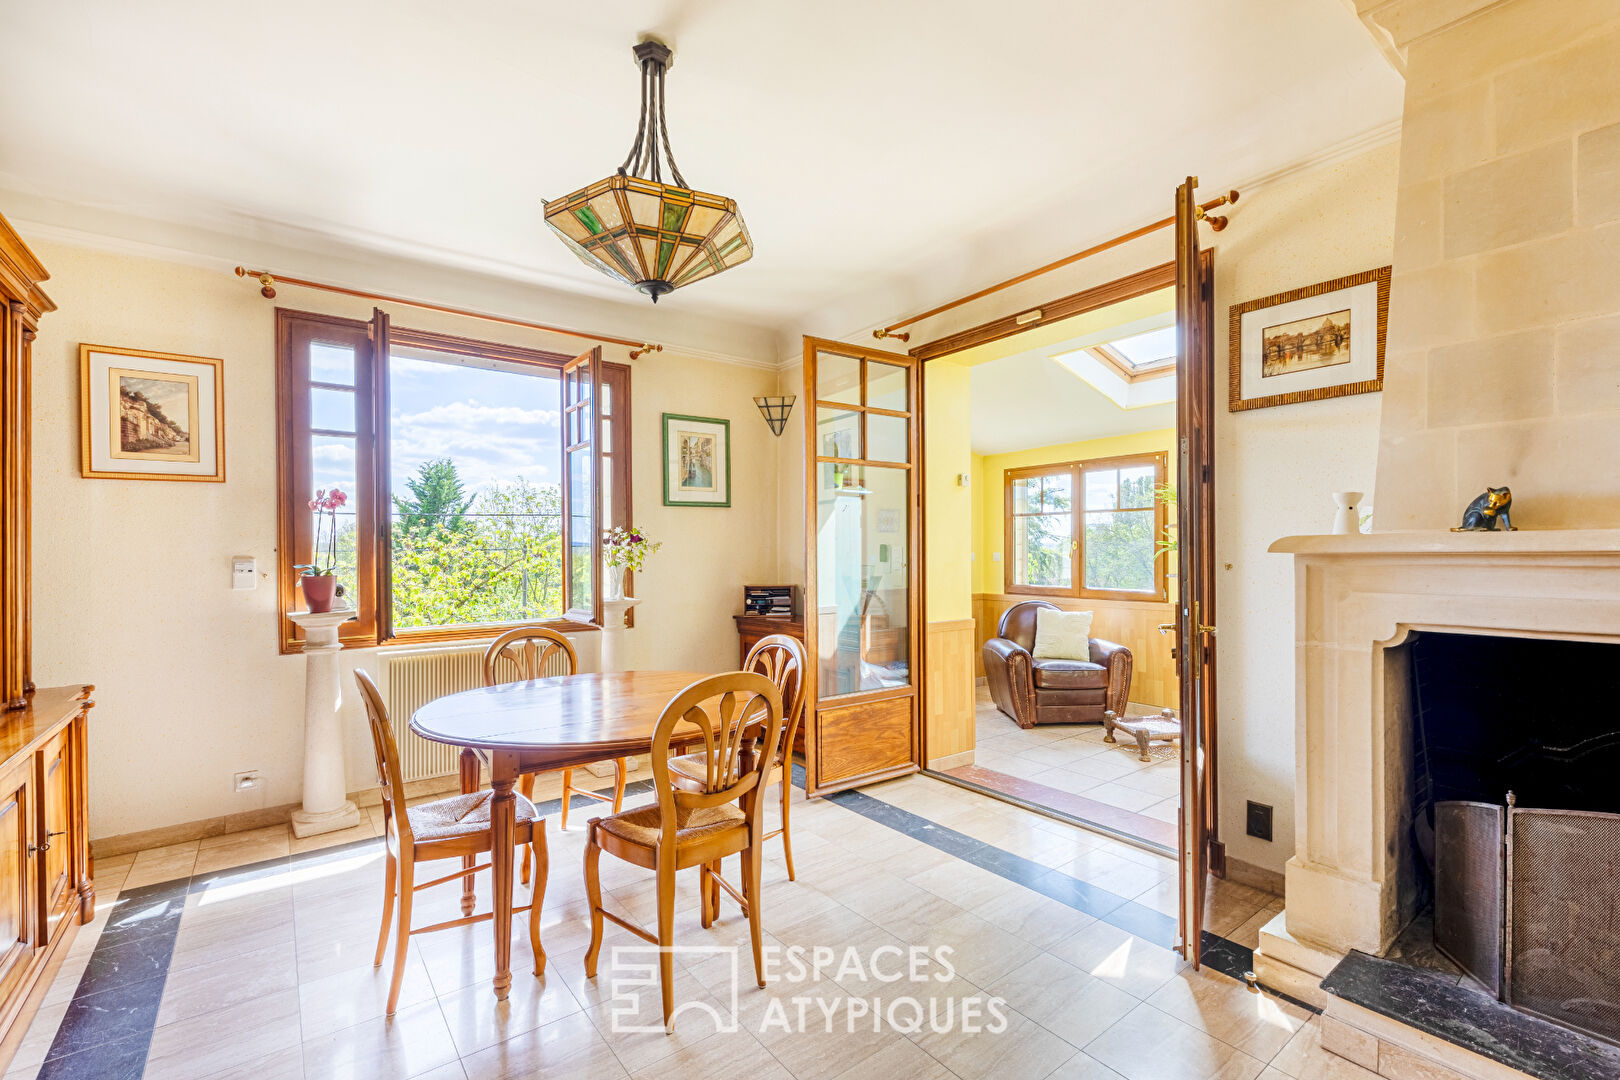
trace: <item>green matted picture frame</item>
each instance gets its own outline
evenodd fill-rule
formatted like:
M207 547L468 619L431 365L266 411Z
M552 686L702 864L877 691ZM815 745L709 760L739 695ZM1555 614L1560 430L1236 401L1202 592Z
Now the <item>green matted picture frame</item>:
M728 507L731 503L731 463L728 419L664 413L662 417L663 445L663 505L670 506Z

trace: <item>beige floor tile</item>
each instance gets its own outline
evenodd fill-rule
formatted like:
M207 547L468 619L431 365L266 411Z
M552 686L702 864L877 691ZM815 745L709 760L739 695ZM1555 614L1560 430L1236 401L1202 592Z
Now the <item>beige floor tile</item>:
M174 880L191 876L197 860L198 841L190 841L184 843L146 850L138 853L122 886L125 890Z
M1262 1062L1144 1003L1083 1048L1085 1052L1128 1080L1253 1080L1264 1067Z
M461 1061L469 1080L531 1080L537 1076L549 1080L622 1080L628 1075L596 1028L583 1013L576 1013L513 1037L492 1047L467 1056Z
M680 1047L676 1051L634 1074L637 1080L690 1080L695 1077L713 1080L793 1080L793 1076L747 1031L737 1031L728 1033L718 1033L693 1044Z
M1167 983L1186 965L1174 952L1145 941L1109 924L1098 921L1084 928L1069 938L1049 948L1050 953L1099 979L1140 999L1146 999Z
M1010 1006L1075 1047L1081 1047L1131 1012L1139 1002L1136 998L1047 953L1041 953L1000 979L986 986L989 992L1005 998Z
M1117 782L1110 782L1097 785L1086 792L1086 797L1133 813L1139 812L1161 801L1161 796L1151 792L1140 790Z
M515 974L508 996L504 1001L497 1000L489 986L475 984L438 996L440 1007L459 1055L465 1057L583 1010L561 979L536 979Z
M412 1077L458 1060L455 1045L436 1000L399 1010L393 1018L375 1019L304 1042L305 1072L311 1077L342 1077L346 1080L390 1080L397 1077Z
M1119 1074L1082 1051L1075 1055L1048 1076L1047 1080L1123 1080Z
M165 983L156 1022L158 1027L274 995L298 990L297 969L292 954L278 945L256 951L243 953L206 964L169 970Z
M1222 974L1188 969L1179 973L1147 1000L1150 1005L1264 1062L1269 1061L1312 1017L1307 1011Z
M290 849L290 834L285 826L275 826L270 828L232 834L201 841L193 874L204 874L287 856Z
M393 954L391 949L380 967L357 967L321 978L302 982L299 989L302 1030L305 1039L312 1039L384 1017L393 973ZM434 988L420 959L413 955L408 955L397 1008L406 1008L434 998Z
M865 1059L833 1077L829 1080L869 1080L876 1077L886 1080L953 1080L954 1074L919 1046L904 1037L886 1043ZM801 1075L789 1064L789 1069L797 1077Z
M29 1068L37 1068L44 1060L50 1050L60 1023L68 1008L68 999L64 999L60 1004L42 1005L33 1018L8 1067L6 1075Z
M144 1080L199 1080L295 1050L299 1043L298 996L296 990L288 990L156 1028L148 1055Z
M949 948L953 950L948 959L951 966L964 978L978 986L984 986L1004 976L1039 953L1037 947L1000 928L989 921L971 913L964 912L927 929L911 942L935 950Z
M1076 1048L1010 1008L1000 1009L1006 1026L998 1032L996 1016L987 1008L981 1019L966 1025L959 1022L943 1033L926 1028L911 1039L937 1060L947 1064L951 1072L964 1080L1015 1080L1044 1078L1077 1053Z
M1043 950L1070 936L1096 921L1093 917L1034 891L1015 885L1008 893L980 904L971 912Z

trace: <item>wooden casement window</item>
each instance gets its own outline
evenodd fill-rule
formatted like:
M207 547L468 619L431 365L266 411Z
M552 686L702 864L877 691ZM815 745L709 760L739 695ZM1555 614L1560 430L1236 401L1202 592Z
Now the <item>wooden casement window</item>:
M1156 493L1166 480L1167 454L1155 453L1009 469L1004 473L1005 588L1008 593L1125 600L1167 600L1166 558L1158 553L1167 522L1166 508Z
M335 571L357 616L341 632L345 644L363 646L394 640L413 643L484 639L515 623L542 622L568 630L601 625L600 533L631 521L630 376L628 366L601 362L599 349L578 357L391 326L380 310L370 322L277 309L279 641L282 653L300 650L302 633L287 615L304 607L295 566L332 561L331 549L313 552L317 518L307 507L316 490L340 487L350 499L338 514Z

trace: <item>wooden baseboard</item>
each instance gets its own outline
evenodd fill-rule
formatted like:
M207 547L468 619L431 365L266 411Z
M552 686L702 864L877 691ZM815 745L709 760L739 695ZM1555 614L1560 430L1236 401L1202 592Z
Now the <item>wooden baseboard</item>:
M1228 855L1226 859L1226 880L1258 889L1280 898L1285 894L1285 877L1282 873L1252 864Z

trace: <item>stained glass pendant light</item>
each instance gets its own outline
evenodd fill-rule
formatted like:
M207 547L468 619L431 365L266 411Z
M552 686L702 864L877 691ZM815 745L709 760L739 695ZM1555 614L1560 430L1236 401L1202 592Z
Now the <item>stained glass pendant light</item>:
M584 263L649 295L655 304L660 296L748 260L753 252L751 239L733 198L692 189L685 181L673 159L665 117L665 73L671 65L672 51L660 41L646 40L633 49L641 75L641 110L635 141L626 159L614 175L544 204L546 222ZM664 183L665 172L674 183Z

